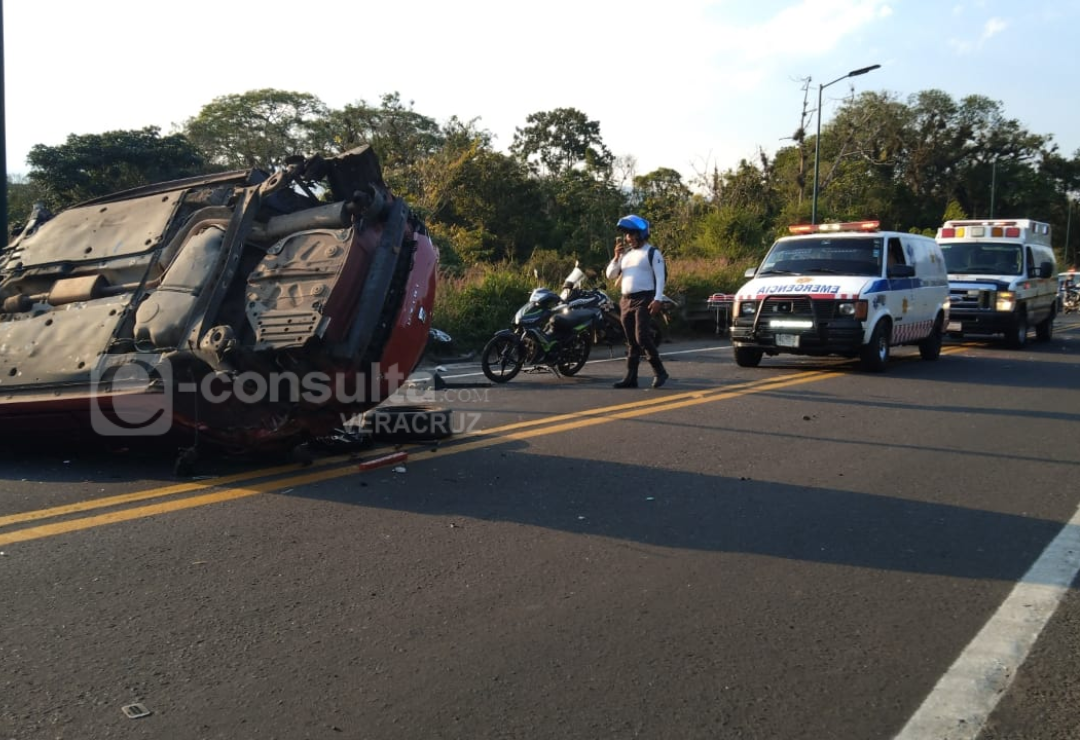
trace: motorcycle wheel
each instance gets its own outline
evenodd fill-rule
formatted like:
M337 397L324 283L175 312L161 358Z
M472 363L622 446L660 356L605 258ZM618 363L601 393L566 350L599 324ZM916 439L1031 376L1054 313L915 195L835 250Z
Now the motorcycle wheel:
M521 341L517 337L503 335L493 337L485 346L482 353L481 364L484 375L494 383L506 383L515 377L523 367L525 351Z
M604 326L603 339L604 343L611 345L621 345L625 344L625 337L619 317L615 314L605 314L604 319Z
M588 360L592 345L592 339L590 334L583 332L577 334L565 347L559 362L556 367L561 375L572 376L581 370Z

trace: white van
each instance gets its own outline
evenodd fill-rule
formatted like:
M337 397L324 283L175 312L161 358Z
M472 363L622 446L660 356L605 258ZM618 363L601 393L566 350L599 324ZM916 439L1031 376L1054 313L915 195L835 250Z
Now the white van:
M1028 219L1005 220L949 220L937 231L937 240L944 254L949 273L951 314L947 331L954 334L1004 334L1008 345L1019 348L1025 345L1030 327L1035 326L1037 339L1045 341L1052 338L1054 320L1058 309L1056 269L1049 224Z
M859 357L862 368L879 372L887 366L891 346L917 344L923 359L934 360L939 356L943 331L948 319L948 284L942 252L933 238L907 233L880 230L878 221L790 226L791 235L777 240L758 268L745 274L752 279L735 293L731 335L737 365L755 368L765 354L834 355Z

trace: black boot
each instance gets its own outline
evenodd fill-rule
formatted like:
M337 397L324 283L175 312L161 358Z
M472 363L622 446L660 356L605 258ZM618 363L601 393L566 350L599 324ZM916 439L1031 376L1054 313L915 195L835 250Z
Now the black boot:
M654 378L652 382L652 388L657 389L661 388L670 377L666 371L659 357L648 360L654 372Z
M614 388L638 388L638 367L640 360L639 358L633 358L627 357L626 371L623 379L613 384Z

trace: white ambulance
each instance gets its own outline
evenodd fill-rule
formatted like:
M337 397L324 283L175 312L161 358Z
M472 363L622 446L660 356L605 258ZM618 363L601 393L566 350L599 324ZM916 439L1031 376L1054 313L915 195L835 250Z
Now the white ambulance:
M736 292L730 336L738 366L757 367L764 354L837 355L860 358L861 367L879 372L887 366L891 346L917 344L923 359L936 360L940 353L942 336L948 317L948 285L943 256L935 240L915 234L880 230L878 221L789 226L790 235L776 241L758 268L745 273L751 280Z
M1058 285L1049 224L1028 219L1004 220L949 220L937 231L937 239L945 257L949 275L951 314L947 331L954 334L1004 334L1008 345L1019 348L1026 344L1030 327L1035 327L1038 340L1051 339L1056 314Z

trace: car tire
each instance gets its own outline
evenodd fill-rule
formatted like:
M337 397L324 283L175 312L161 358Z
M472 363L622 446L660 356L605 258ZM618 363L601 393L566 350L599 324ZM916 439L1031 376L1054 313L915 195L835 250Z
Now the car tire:
M1052 309L1050 315L1036 326L1036 337L1039 342L1047 342L1051 340L1053 336L1053 326L1056 316L1056 310Z
M873 372L881 372L885 370L889 359L890 351L890 335L888 320L882 319L874 327L870 340L862 349L860 353L860 366L864 371Z
M943 317L939 314L935 320L930 334L918 344L921 359L929 361L933 361L939 358L942 346L942 339Z
M763 355L763 350L747 347L734 347L734 354L735 361L738 366L751 368L759 366Z
M1008 346L1014 349L1021 349L1026 346L1029 326L1025 308L1019 308L1009 328L1006 342Z

